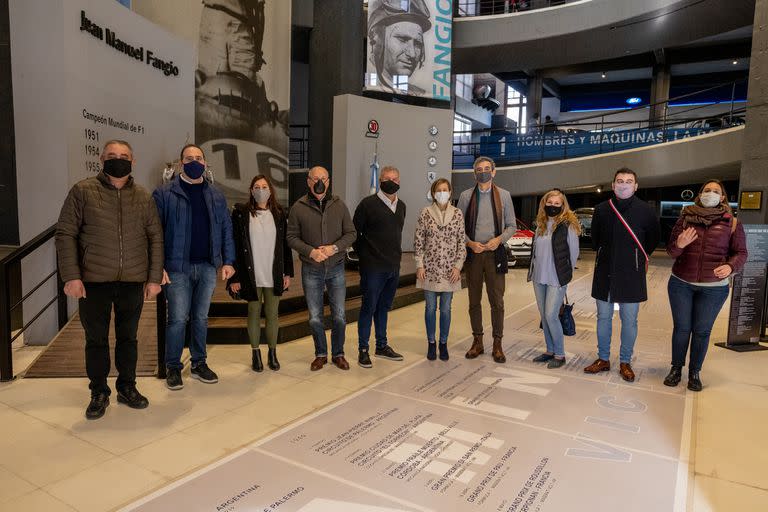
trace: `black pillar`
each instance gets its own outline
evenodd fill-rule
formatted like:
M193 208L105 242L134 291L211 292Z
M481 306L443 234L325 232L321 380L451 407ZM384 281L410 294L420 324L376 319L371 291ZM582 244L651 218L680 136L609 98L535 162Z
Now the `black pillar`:
M11 66L11 57L9 23L9 0L0 0L0 156L0 215L0 245L19 245L18 207L15 159L15 144Z
M740 176L740 192L762 192L760 210L739 210L739 219L743 222L749 224L768 223L768 184L766 168L768 164L768 107L768 78L765 74L765 70L768 65L768 54L765 50L768 45L768 0L757 0L755 4L755 15L754 19L747 102L747 112L743 146L744 150Z
M669 100L671 76L670 67L669 63L656 64L653 68L653 74L650 99L651 106L649 110L649 123L651 127L663 126L665 122L668 107L668 103L661 103Z
M331 170L332 158L333 106L333 97L342 94L361 94L364 82L365 62L365 30L367 23L364 15L363 2L358 0L314 0L314 26L310 35L310 46L309 121L310 125L309 166L321 165Z

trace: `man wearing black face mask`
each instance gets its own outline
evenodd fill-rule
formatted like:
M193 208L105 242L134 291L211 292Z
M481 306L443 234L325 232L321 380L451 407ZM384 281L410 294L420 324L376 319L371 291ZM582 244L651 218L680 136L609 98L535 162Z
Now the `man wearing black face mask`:
M80 181L70 191L62 208L56 231L56 243L60 275L65 284L64 291L67 296L79 299L79 314L85 333L86 370L90 380L91 400L86 410L87 419L97 419L104 415L111 393L107 380L111 365L108 339L111 313L114 304L116 337L115 365L119 373L116 384L118 402L140 410L148 406L148 400L136 390L137 330L144 300L149 300L159 294L162 275L163 247L162 231L155 206L148 191L135 183L132 177L133 153L129 143L112 139L105 144L101 157L104 170L96 176Z
M220 278L225 281L234 275L235 251L231 219L224 194L204 179L205 157L201 148L189 143L182 150L180 156L183 169L178 177L154 191L153 196L158 208L165 235L165 257L163 282L168 303L165 361L167 372L166 386L174 391L183 388L181 355L184 347L186 326L190 324L191 377L209 384L217 383L219 377L208 367L206 348L208 312L216 283L216 272L220 267Z
M392 349L387 340L387 319L398 285L402 252L401 248L402 234L406 212L406 205L396 196L400 186L400 174L397 168L387 165L380 172L379 192L361 200L354 214L353 221L358 234L356 245L360 263L362 301L358 323L359 348L358 363L362 368L371 368L372 364L369 355L369 340L372 323L375 323L376 357L402 362L403 357Z
M493 182L496 172L495 163L491 158L481 156L476 159L473 166L476 186L463 192L460 196L457 207L463 212L464 216L468 250L465 267L467 271L470 319L474 338L473 342L465 357L469 359L475 358L484 353L482 309L481 305L482 289L484 282L490 304L493 336L492 357L495 362L503 364L506 360L502 347L504 323L504 304L505 278L508 271L507 255L504 245L516 232L516 219L511 196L509 192L496 186Z
M333 364L343 370L349 370L349 365L345 358L344 351L346 319L345 312L346 283L345 279L344 258L346 250L355 240L355 231L348 209L341 199L328 193L330 179L328 171L319 165L309 169L307 180L308 193L295 202L290 211L286 236L289 247L297 252L301 260L302 284L309 312L309 323L315 346L315 358L310 365L310 371L320 370L328 361L328 350L323 317L323 293L327 290L331 314L331 355Z

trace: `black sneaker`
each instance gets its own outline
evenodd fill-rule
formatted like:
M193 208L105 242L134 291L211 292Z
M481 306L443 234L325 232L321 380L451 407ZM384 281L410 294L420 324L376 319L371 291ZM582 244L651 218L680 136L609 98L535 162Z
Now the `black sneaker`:
M552 369L559 368L563 366L566 362L565 358L560 358L554 357L547 363L547 368Z
M135 409L145 409L149 404L148 399L139 393L134 384L133 386L128 386L122 389L118 389L117 394L117 401Z
M218 382L218 378L215 372L210 369L204 361L191 369L191 377L199 380L202 382L210 384L216 383Z
M397 353L388 345L387 345L382 348L377 347L374 354L378 357L395 361L403 361L403 356Z
M91 400L86 410L85 415L87 419L92 420L101 418L105 413L106 409L109 404L109 395L106 393L97 393L91 397Z
M183 383L181 375L181 369L172 368L168 368L167 370L166 385L169 389L174 390L179 390L183 388Z
M369 354L368 350L360 350L358 358L358 365L364 368L372 368L372 363Z

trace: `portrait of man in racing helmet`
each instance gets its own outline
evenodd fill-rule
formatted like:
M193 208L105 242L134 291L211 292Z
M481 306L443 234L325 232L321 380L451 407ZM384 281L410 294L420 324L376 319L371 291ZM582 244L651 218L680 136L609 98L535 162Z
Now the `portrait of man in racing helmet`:
M368 31L369 58L377 75L377 85L384 90L400 94L423 95L425 91L411 83L409 79L415 71L423 66L425 59L424 33L431 29L430 13L424 0L369 0Z

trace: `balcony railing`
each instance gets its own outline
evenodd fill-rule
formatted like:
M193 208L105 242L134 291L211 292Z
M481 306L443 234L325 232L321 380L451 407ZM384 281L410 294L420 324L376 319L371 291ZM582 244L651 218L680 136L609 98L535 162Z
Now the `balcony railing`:
M746 108L743 102L736 101L734 93L730 102L721 102L717 113L711 113L712 104L708 103L670 112L669 103L691 100L720 88L729 88L734 92L742 80L712 87L651 105L587 116L563 123L553 123L507 129L490 129L454 132L453 155L453 169L471 168L474 159L480 155L492 157L501 166L565 159L606 153L683 139L745 124ZM647 111L651 106L664 113L656 118L630 121L619 118L626 117L628 112L643 110Z
M558 6L584 0L458 0L454 5L454 15L458 17L467 17L505 14L528 11Z

